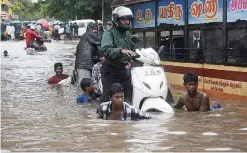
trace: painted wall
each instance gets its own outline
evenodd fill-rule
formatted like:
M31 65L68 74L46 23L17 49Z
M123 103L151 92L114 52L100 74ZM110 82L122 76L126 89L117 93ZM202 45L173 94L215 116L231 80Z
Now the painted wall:
M223 0L188 0L188 24L199 24L215 22L223 22ZM172 24L185 25L184 20L185 4L184 0L158 0L158 12L157 16L158 26L162 23ZM145 2L141 3L133 4L134 26L134 28L138 28L155 27L155 5L154 0L150 2ZM227 0L227 22L236 22L238 19L247 21L247 0Z
M218 22L222 22L223 20L223 0L188 0L188 12L189 12L188 16L189 24L198 24L203 23Z
M8 4L8 0L1 0L1 4L9 5Z
M3 3L0 4L4 4L6 5L1 5L1 19L9 19L11 14L12 18L14 16L12 8L9 6L12 6L12 0L4 0Z
M246 101L247 103L247 68L245 67L238 67L218 65L200 64L188 63L170 62L166 62L162 61L162 64L166 73L169 83L175 87L178 87L183 88L183 76L185 72L192 71L199 75L199 89L220 98L229 98Z
M134 21L134 28L139 28L154 27L155 25L155 5L154 1L151 2L135 4L134 5L133 9Z
M184 0L159 0L158 3L159 12L158 15L158 24L159 26L161 22L162 23L173 24L184 25L184 15L185 9L184 4Z
M242 20L247 20L247 0L227 0L227 21L230 22L237 22L235 21L239 19Z

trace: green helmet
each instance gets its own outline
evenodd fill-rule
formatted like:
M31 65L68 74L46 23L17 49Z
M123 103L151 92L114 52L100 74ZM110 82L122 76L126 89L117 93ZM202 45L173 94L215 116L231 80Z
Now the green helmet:
M122 30L126 31L130 29L131 27L131 23L128 24L121 24L120 20L121 18L128 19L131 21L133 17L133 15L132 11L128 8L123 6L118 6L120 7L115 8L112 14L113 18L113 23L116 27L121 29Z

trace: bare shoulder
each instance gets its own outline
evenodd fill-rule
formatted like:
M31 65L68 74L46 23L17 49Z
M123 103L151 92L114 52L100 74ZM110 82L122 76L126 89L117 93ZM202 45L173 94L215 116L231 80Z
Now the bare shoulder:
M178 102L182 104L185 104L187 100L187 96L188 98L187 94L183 94L185 95L181 95L179 98Z
M209 98L208 94L201 92L201 99L200 97L201 101L201 105L199 111L205 112L210 110L210 105Z
M180 96L177 103L173 106L174 108L181 109L184 105L184 104L186 101L186 95L182 95L184 96Z
M202 92L198 92L201 98L202 97L204 99L208 99L209 97L210 96L206 93Z
M189 94L185 94L181 96L180 95L179 101L185 101L187 99L188 95Z

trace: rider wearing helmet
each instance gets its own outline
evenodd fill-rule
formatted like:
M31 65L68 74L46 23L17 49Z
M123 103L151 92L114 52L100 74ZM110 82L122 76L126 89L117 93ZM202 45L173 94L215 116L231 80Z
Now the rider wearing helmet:
M112 15L113 17L112 26L107 27L103 34L101 42L101 49L105 57L105 61L102 66L101 72L102 76L103 90L103 94L101 98L102 102L108 101L109 95L108 91L113 83L120 83L124 87L125 95L125 101L130 102L132 98L131 84L130 77L127 73L126 68L126 62L125 64L126 59L130 61L132 59L128 58L136 56L135 49L135 45L131 39L131 34L128 32L131 27L131 21L133 17L132 11L128 8L123 6L118 6L120 7L115 8Z
M42 38L42 37L36 34L34 30L35 30L35 27L33 26L31 26L30 29L29 28L26 32L26 45L28 49L28 47L32 47L31 44L33 40L34 42L35 38L40 39Z

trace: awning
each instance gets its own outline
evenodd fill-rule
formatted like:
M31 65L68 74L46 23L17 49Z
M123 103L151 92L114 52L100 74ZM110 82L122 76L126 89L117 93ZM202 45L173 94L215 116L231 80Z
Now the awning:
M136 3L145 2L150 1L152 0L114 0L111 5L111 7L114 7L126 5Z

